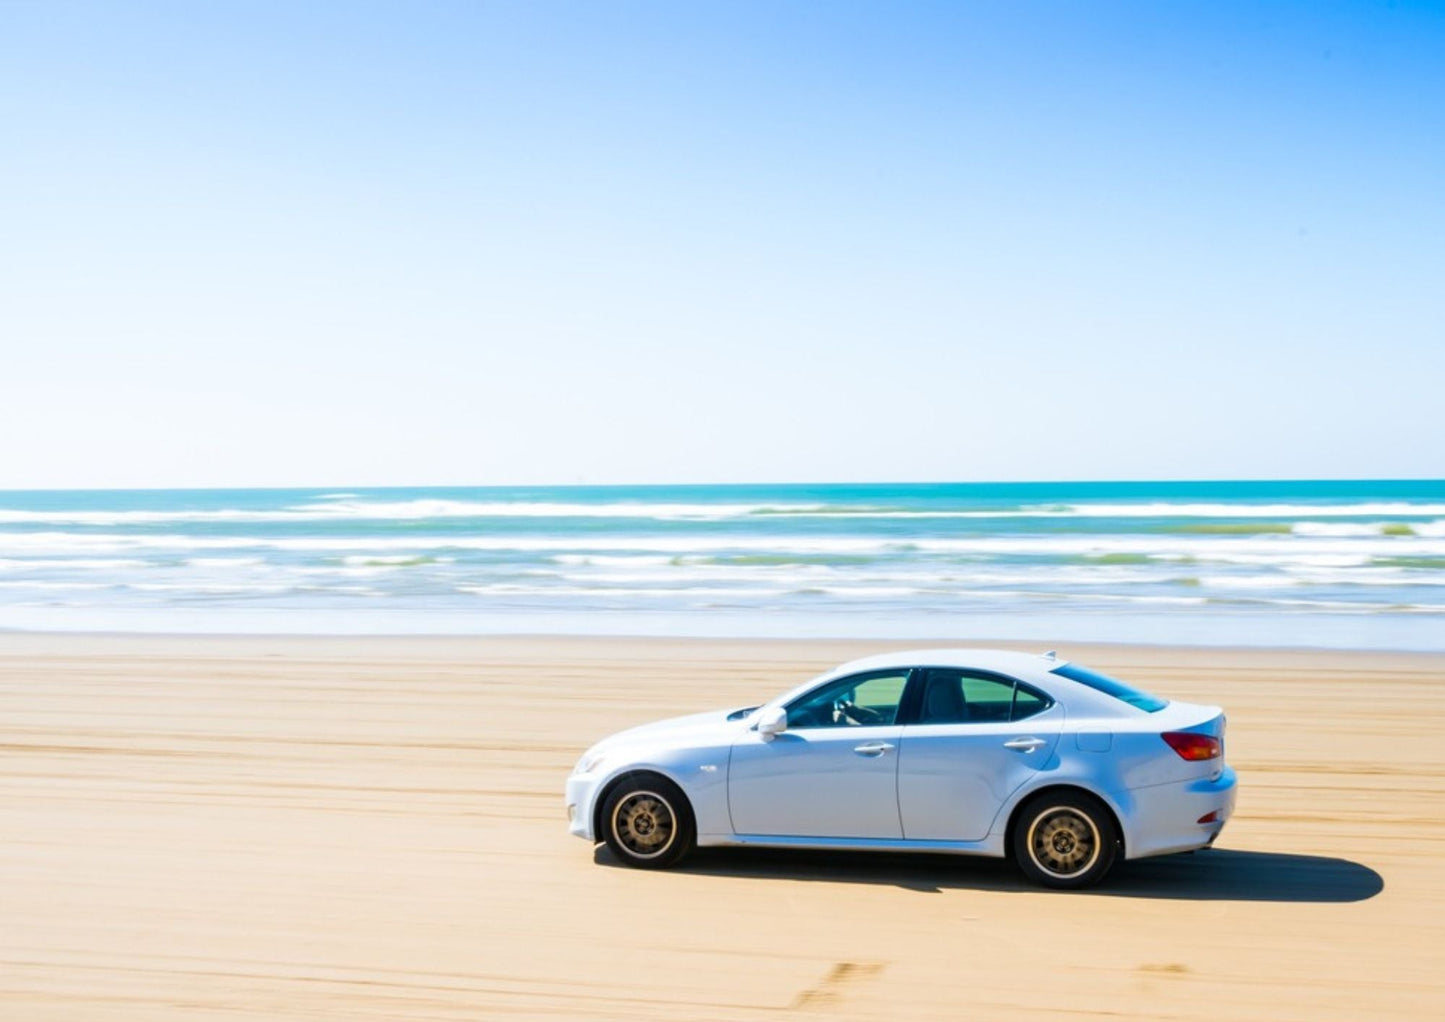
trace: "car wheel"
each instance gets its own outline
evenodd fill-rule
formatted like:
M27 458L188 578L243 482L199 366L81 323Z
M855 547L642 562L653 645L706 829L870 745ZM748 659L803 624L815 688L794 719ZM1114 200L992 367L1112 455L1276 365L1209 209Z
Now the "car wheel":
M1118 854L1119 836L1112 815L1100 801L1082 793L1062 792L1039 797L1030 802L1017 817L1012 836L1013 855L1020 868L1034 882L1053 888L1078 889L1098 883L1111 869Z
M604 839L611 851L626 865L644 868L666 868L676 864L691 851L695 838L695 824L686 798L678 787L664 778L653 775L623 778L612 790L605 801L602 815Z

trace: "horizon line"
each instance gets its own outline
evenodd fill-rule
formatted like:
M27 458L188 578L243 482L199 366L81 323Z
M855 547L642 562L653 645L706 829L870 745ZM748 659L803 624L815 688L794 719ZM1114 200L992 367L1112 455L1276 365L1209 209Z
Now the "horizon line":
M1094 478L986 480L948 479L881 480L821 480L694 482L548 482L512 483L389 483L385 484L325 483L302 485L200 485L0 487L0 494L51 493L235 492L240 491L333 490L516 489L536 488L555 489L592 489L797 487L861 486L872 487L962 486L1113 485L1186 484L1195 485L1253 483L1291 484L1296 483L1445 483L1445 476L1372 477L1367 476L1311 477L1245 477Z

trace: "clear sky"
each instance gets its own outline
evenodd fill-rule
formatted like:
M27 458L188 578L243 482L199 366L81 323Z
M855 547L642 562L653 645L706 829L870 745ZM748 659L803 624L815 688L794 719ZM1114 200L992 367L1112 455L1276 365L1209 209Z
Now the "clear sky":
M551 3L101 2L0 0L0 487L1445 476L1445 5L1438 3Z

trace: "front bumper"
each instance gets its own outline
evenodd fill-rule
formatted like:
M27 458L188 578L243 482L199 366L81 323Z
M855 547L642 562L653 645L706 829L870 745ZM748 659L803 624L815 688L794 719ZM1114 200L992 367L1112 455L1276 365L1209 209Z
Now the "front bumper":
M565 801L570 833L578 837L595 842L597 838L594 833L592 825L595 801L600 787L599 778L593 775L580 775L574 774L568 778L565 791Z
M1212 844L1234 811L1236 800L1237 778L1233 769L1225 765L1218 777L1132 789L1127 794L1126 857L1132 859L1200 849Z

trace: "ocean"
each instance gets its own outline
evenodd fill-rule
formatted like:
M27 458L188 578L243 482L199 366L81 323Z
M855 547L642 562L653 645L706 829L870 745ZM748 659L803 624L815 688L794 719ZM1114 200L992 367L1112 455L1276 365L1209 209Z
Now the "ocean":
M0 492L0 629L186 633L577 634L1079 641L1445 650L1445 481L1245 482L652 486Z

